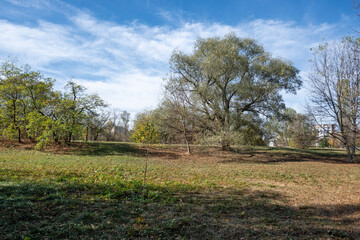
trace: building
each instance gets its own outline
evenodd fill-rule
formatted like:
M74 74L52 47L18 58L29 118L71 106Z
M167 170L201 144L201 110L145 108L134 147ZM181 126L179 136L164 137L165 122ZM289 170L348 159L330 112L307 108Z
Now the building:
M330 137L336 132L335 128L335 124L318 124L314 126L314 130L315 130L317 134L317 138L320 140L321 139Z
M319 143L325 138L328 145L328 146L333 147L340 147L341 144L340 143L334 136L338 134L338 133L336 130L336 125L334 124L319 124L314 126L314 129L317 135L317 139L314 145L318 147L320 145Z

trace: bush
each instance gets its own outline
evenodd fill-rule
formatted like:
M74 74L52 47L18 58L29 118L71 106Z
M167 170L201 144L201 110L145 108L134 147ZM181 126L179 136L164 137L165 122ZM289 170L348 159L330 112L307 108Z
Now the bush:
M318 147L322 148L326 148L330 146L329 141L327 138L325 138L321 139L318 143Z

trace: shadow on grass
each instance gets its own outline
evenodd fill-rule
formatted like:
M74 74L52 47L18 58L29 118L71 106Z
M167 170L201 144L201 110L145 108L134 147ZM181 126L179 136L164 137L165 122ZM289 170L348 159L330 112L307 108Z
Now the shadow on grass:
M256 164L260 163L265 164L269 164L287 162L320 162L329 163L354 164L347 161L346 153L334 150L328 149L303 149L281 148L268 148L264 150L262 148L261 150L254 148L235 148L231 151L238 155L228 159L221 162L224 163L252 163Z
M89 155L96 156L119 155L133 155L143 157L147 156L151 157L173 159L177 159L181 156L178 153L164 149L160 148L156 146L137 145L129 143L122 143L100 142L90 142L74 154L79 155Z
M84 145L84 147L77 151L75 154L80 155L93 155L97 156L116 155L138 155L142 156L146 154L146 151L142 150L138 148L132 144L128 143L121 143L101 142L89 142Z
M227 239L312 239L316 238L355 239L360 236L359 219L351 216L359 216L360 210L360 205L303 206L299 208L290 207L286 205L287 198L274 191L228 190L215 190L207 192L189 190L187 186L173 188L169 187L147 186L147 190L144 196L139 182L119 184L119 186L93 185L29 183L25 184L7 184L3 182L0 186L0 235L2 239L81 239L117 239L121 238L164 239Z

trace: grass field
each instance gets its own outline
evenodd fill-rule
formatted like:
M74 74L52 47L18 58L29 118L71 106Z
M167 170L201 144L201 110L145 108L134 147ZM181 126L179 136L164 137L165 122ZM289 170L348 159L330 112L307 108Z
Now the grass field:
M150 147L119 143L88 143L65 149L53 149L47 152L34 151L21 146L13 147L0 147L0 239L184 239L360 239L360 164L347 164L344 151L324 150L307 150L264 148L240 148L228 153L214 147L194 147L194 154L189 156L181 146L156 146ZM143 176L146 156L148 156L147 182L143 189Z

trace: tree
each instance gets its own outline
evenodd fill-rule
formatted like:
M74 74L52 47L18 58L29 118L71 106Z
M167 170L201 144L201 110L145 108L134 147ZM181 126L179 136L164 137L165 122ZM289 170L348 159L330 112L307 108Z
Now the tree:
M40 132L29 127L30 120L33 125L30 126L41 125L41 123L34 123L35 120L40 121L41 118L35 116L38 114L45 117L47 113L47 104L50 98L51 99L54 92L53 89L53 84L54 80L50 78L45 78L41 73L30 70L32 69L27 65L20 67L16 66L16 63L12 61L6 61L2 63L0 73L0 102L1 108L0 113L2 125L8 138L11 139L16 137L19 142L21 142L21 138L29 137L34 142L39 133Z
M26 106L28 110L26 114L26 130L29 138L32 142L36 141L38 137L42 134L42 130L44 130L44 121L47 121L51 114L50 102L56 98L57 93L53 89L53 85L55 80L50 78L46 78L39 72L30 71L25 73L25 77L23 82L25 95L27 96Z
M65 140L69 143L71 141L74 134L80 133L86 123L88 118L93 116L99 109L108 106L97 94L85 94L85 90L86 90L83 86L79 85L72 81L69 81L66 86L67 92L65 92L61 107L62 109L62 117L63 123L67 136Z
M70 142L76 133L80 135L85 128L90 125L94 127L95 121L90 124L90 119L94 120L99 115L99 111L106 105L102 99L95 94L85 94L85 88L70 81L66 87L68 91L63 94L59 91L53 91L54 79L44 77L40 72L32 71L28 65L18 67L14 61L5 61L1 64L0 73L0 125L2 129L1 133L5 140L17 139L20 143L23 139L29 139L33 142L37 142L36 148L43 148L54 141L56 142L63 141Z
M159 132L153 120L152 112L143 112L145 113L138 114L137 117L134 128L132 136L133 140L138 143L145 143L149 145L156 143L158 138ZM143 188L143 197L145 193L145 187L147 170L148 166L148 150L147 150L144 173Z
M129 139L129 131L130 113L125 110L121 112L120 117L120 126L122 129L123 134L122 139L124 141L128 141Z
M188 107L187 103L188 101L187 96L183 89L180 88L183 87L177 83L179 82L169 82L165 88L163 101L160 106L155 112L156 119L158 119L157 123L163 131L160 132L169 139L178 143L185 142L188 155L192 153L191 152L190 143L193 141L195 133L198 132L197 121Z
M86 141L90 140L94 140L94 141L98 140L99 135L105 130L105 125L108 121L110 117L110 112L106 110L99 110L101 111L91 112L88 118L87 117L86 130Z
M198 39L192 54L186 54L180 51L175 51L170 59L171 73L165 85L176 83L181 87L181 94L186 95L186 106L197 119L202 130L219 137L219 142L224 150L229 149L231 142L230 135L236 131L236 122L241 120L245 113L261 114L267 116L275 114L284 107L280 91L295 93L302 83L298 75L298 70L290 63L281 59L271 57L270 53L266 52L262 46L252 39L241 39L232 34L220 38Z
M268 141L274 141L275 146L279 146L288 147L292 136L291 135L290 127L292 122L295 118L297 114L295 110L291 108L284 108L279 116L274 116L271 118L266 122L264 127L266 132L266 137Z
M264 138L264 132L263 123L262 119L258 117L253 114L244 114L243 117L242 126L239 126L239 131L238 129L239 135L239 142L237 142L241 145L258 146L263 146L265 145Z
M151 111L147 112L144 112L137 115L136 118L134 126L132 135L132 139L136 142L142 143L153 144L159 142L159 131L155 123L154 122L154 118Z
M268 141L273 140L275 146L289 147L300 148L302 149L311 146L316 139L316 134L313 128L313 124L309 116L302 114L298 113L293 109L289 108L285 108L280 116L272 118L267 121L265 125L265 129Z
M331 133L331 136L339 140L346 148L349 162L354 162L356 146L356 141L358 133L360 106L360 67L359 38L355 41L349 38L340 42L336 41L331 43L320 44L314 51L313 57L311 61L311 71L309 75L309 79L312 85L311 89L312 93L310 111L315 120L321 125L324 121L336 123L339 132Z
M289 146L294 148L298 148L302 149L310 147L317 138L316 132L314 130L313 125L309 117L309 116L302 114L297 113L291 121L289 125L289 131L290 137L289 142Z
M130 119L130 113L129 113L125 110L121 110L117 108L113 108L109 113L109 118L104 127L104 136L107 141L113 140L114 141L129 141L130 125L129 127Z
M16 66L14 62L7 61L2 64L0 74L1 79L0 80L1 106L1 119L5 128L4 135L6 135L10 138L17 138L18 142L21 142L21 134L24 129L23 126L25 116L24 113L26 106L24 103L26 97L25 96L23 80L24 80L24 70Z

